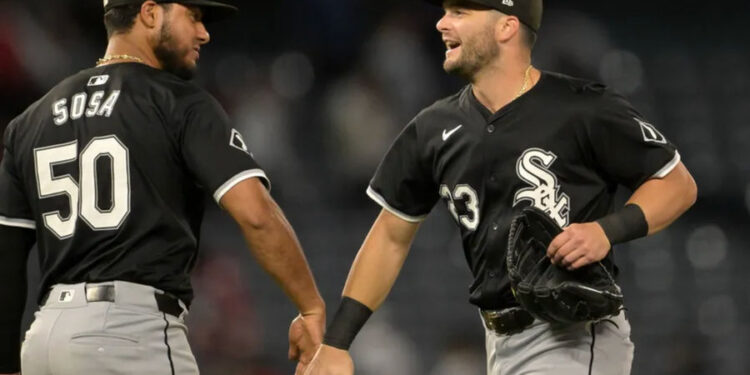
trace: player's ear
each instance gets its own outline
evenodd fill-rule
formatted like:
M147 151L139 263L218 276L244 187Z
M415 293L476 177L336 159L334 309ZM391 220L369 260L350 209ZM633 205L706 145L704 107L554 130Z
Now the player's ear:
M161 7L155 2L151 0L147 0L142 4L140 12L138 17L141 22L147 29L151 29L156 28L161 24L163 16L163 8Z
M509 16L503 15L496 21L495 30L495 38L498 42L503 43L507 42L512 39L515 35L519 33L520 25L518 18L514 16Z

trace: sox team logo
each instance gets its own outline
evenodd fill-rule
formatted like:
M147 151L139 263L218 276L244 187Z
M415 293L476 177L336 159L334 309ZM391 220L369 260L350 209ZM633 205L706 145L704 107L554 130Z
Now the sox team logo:
M534 206L544 211L562 227L569 225L569 195L561 193L557 178L549 169L557 157L553 152L531 147L525 151L517 161L516 170L518 177L533 187L522 189L516 192L513 205L517 205L521 201L528 200Z

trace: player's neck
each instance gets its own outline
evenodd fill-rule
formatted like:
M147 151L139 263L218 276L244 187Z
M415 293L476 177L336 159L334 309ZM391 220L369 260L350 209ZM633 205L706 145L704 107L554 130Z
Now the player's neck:
M111 36L104 57L123 56L133 57L131 58L115 58L100 64L105 65L127 62L138 62L161 70L161 65L150 47L136 42L127 34Z
M499 110L527 92L537 83L540 76L540 72L534 68L529 69L531 64L530 59L519 59L511 63L504 63L499 60L497 64L489 65L476 74L471 81L474 95L480 103L493 113Z

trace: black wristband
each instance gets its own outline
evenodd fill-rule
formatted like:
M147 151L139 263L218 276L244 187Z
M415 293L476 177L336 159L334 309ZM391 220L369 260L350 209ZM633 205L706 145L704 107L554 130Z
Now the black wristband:
M373 312L373 311L363 304L351 298L344 296L338 309L323 339L323 344L344 350L348 350L355 337Z
M603 229L611 245L625 242L648 235L648 224L641 208L636 204L628 204L621 209L598 220L597 221Z

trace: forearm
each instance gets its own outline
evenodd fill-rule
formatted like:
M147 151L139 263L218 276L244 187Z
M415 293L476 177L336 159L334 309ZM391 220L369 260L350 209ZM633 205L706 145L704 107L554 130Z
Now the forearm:
M253 178L238 183L223 196L220 203L239 225L252 253L258 262L275 280L303 314L325 314L325 306L315 284L313 277L296 236L281 210L258 179Z
M549 244L548 255L553 263L573 270L603 259L614 245L626 242L655 233L667 227L688 209L695 202L697 191L695 183L682 162L664 178L648 180L636 189L624 207L591 223L571 224Z
M383 303L393 286L407 256L417 228L418 224L399 222L400 220L384 210L376 221L358 253L352 266L344 288L343 295L359 301L374 311Z
M402 267L419 224L408 222L392 214L386 210L382 210L364 242L351 268L343 293L344 296L322 343L343 350L348 350L355 337L372 313L382 304L392 287Z
M260 225L254 225L247 223L240 223L241 229L254 257L264 270L270 274L290 298L303 315L311 313L325 313L325 306L317 288L308 264L293 230L281 211L275 203L271 202L273 206L269 211L269 217Z
M383 303L393 286L402 267L408 249L394 244L383 245L372 243L376 241L366 241L358 253L350 271L344 290L343 295L359 301L374 311Z
M14 228L0 225L0 243L4 244L0 255L0 298L3 302L3 307L0 311L0 374L13 373L20 371L20 364L21 320L25 304L27 291L26 264L29 249L33 244L33 230Z
M661 179L652 179L647 181L634 191L628 202L638 205L642 210L648 224L648 234L654 234L667 227L685 212L694 204L697 194L697 187L692 177L681 162L671 173Z

